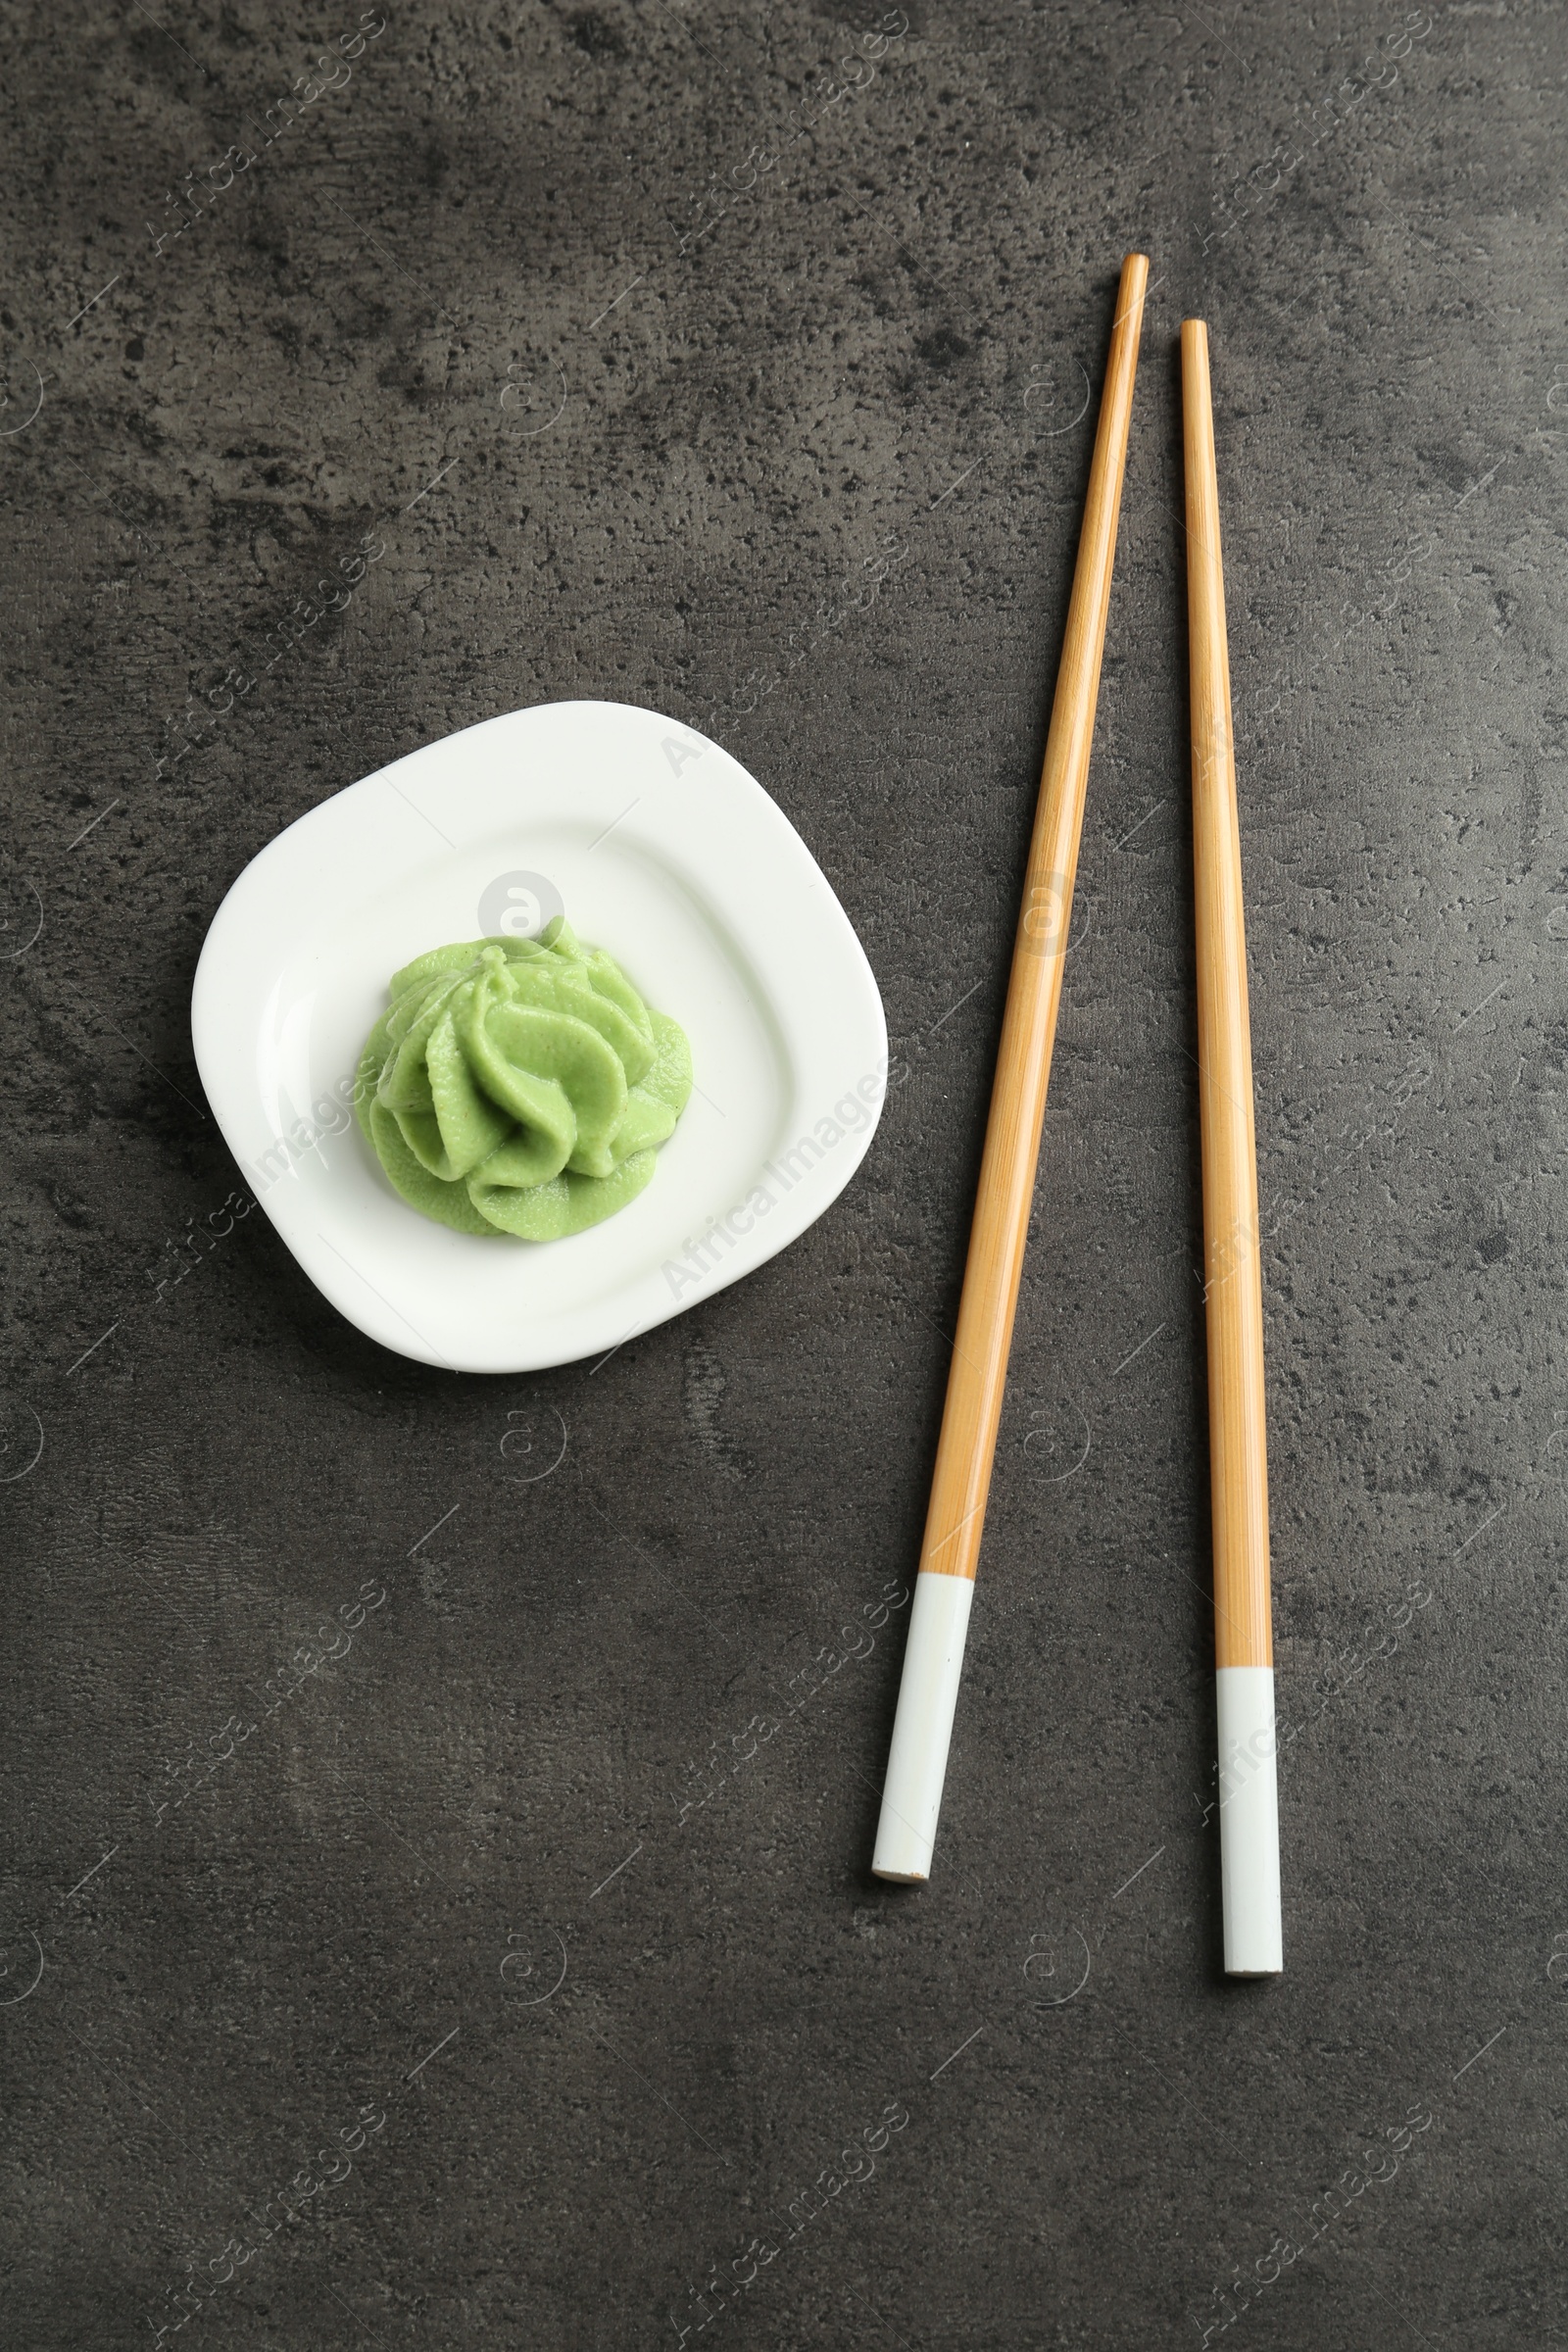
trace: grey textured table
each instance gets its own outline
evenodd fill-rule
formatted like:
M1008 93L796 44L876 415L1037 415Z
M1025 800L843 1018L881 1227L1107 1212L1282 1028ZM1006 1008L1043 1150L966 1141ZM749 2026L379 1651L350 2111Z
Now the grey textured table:
M762 2345L1518 2347L1561 2341L1568 1893L1560 1861L1564 1608L1555 1240L1567 1035L1560 8L910 7L844 19L714 0L464 10L171 6L14 11L5 102L7 814L5 2005L11 2340L31 2348ZM451 1378L381 1351L346 1326L300 1274L248 1194L209 1116L187 1025L194 958L217 904L257 850L323 797L421 743L495 712L593 694L650 704L724 743L788 810L842 896L882 983L898 1060L865 1167L803 1241L601 1365L522 1380ZM1182 315L1211 321L1249 896L1264 1230L1282 1763L1287 1976L1229 1989L1219 1977L1176 332ZM1140 244L1153 257L1069 967L1008 1397L936 1874L920 1894L867 1877L905 1616L892 1603L912 1571L1116 268ZM313 624L315 583L368 537L383 558ZM316 1629L365 1605L350 1650L294 1688Z

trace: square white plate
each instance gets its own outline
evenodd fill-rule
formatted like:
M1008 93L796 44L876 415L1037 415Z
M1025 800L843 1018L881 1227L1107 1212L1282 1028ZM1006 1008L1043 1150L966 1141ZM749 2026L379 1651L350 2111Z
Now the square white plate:
M294 1256L324 1296L359 1329L397 1352L456 1370L518 1373L605 1351L757 1267L799 1236L841 1193L870 1144L885 1088L888 1044L879 989L847 915L804 843L766 792L722 749L678 722L630 705L575 701L512 712L425 747L340 793L287 828L247 866L214 918L196 973L192 1018L197 1065L221 1133ZM419 1216L393 1192L351 1113L353 1074L393 972L425 950L489 934L531 931L562 906L575 932L615 956L649 1003L681 1022L691 1041L696 1089L648 1187L627 1208L584 1234L545 1245L460 1235Z

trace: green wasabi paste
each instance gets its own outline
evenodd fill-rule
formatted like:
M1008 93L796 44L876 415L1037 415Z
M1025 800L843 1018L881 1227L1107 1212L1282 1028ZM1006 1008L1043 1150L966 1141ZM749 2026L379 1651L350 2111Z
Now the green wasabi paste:
M581 1232L630 1203L654 1175L657 1149L672 1132L693 1087L688 1040L677 1022L646 1005L612 956L579 941L559 916L535 939L489 939L441 948L419 956L391 978L389 1008L373 1028L361 1059L355 1098L360 1123L397 1193L420 1213L465 1233L547 1242Z

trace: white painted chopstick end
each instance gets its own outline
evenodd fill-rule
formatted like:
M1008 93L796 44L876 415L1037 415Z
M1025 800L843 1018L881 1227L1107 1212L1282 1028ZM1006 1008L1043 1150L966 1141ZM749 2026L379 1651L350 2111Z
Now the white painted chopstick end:
M906 1884L923 1884L929 1877L973 1592L972 1578L923 1571L916 1576L896 1720L872 1865L875 1877Z
M1275 1977L1283 1972L1276 1751L1274 1670L1267 1666L1226 1666L1216 1671L1225 1974L1240 1977Z

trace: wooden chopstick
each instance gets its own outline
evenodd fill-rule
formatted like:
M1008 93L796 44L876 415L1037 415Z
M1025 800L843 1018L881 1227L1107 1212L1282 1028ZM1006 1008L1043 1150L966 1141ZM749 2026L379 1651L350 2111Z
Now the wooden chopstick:
M1065 634L1016 936L947 1395L872 1868L881 1878L920 1884L929 1874L1017 1299L1059 1002L1103 645L1148 270L1148 257L1133 254L1123 264Z
M1186 493L1194 845L1223 1914L1226 1973L1267 1977L1283 1970L1271 1624L1264 1378L1253 1099L1241 859L1207 334L1203 321L1188 318L1181 331Z

